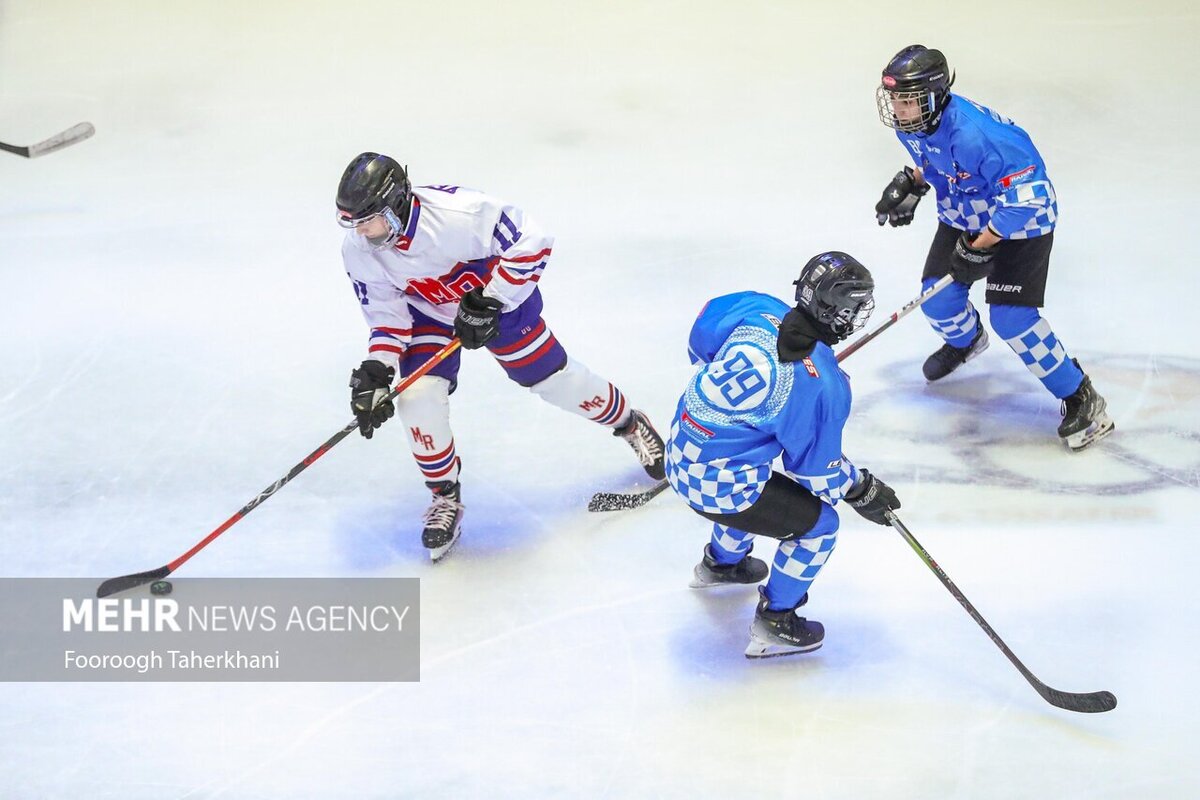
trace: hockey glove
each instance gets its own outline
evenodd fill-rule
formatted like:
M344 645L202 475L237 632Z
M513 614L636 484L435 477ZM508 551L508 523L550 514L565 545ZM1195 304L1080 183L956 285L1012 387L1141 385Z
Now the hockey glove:
M964 231L956 242L954 253L951 259L950 271L955 281L969 285L989 274L992 268L992 263L995 253L995 248L975 248L972 244L972 235L968 232Z
M462 346L468 349L476 349L484 346L499 335L499 317L502 305L499 301L484 295L481 288L475 288L463 296L459 305L454 326L456 336L461 340Z
M365 360L357 369L353 370L350 378L351 396L351 408L356 417L361 435L369 440L373 436L373 432L395 413L394 400L379 403L389 392L390 384L395 374L394 368L375 360Z
M860 479L845 497L845 501L867 520L880 525L890 525L884 512L901 508L901 504L894 491L881 480L872 475L867 469L861 469Z
M895 227L909 224L913 221L915 209L921 198L930 190L929 183L918 182L911 167L904 167L904 169L896 174L885 189L881 198L875 207L878 224L882 226L886 222Z

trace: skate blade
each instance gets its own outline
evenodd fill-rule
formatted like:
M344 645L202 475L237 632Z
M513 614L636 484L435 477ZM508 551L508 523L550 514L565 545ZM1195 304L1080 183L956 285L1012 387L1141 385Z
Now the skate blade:
M752 638L745 651L746 659L759 659L779 657L811 652L821 648L823 640L804 647L765 642Z
M762 580L751 582L720 580L711 579L706 573L702 572L701 567L697 566L694 570L692 579L689 583L689 587L695 589L707 589L730 586L757 586Z
M1115 422L1105 413L1094 421L1090 426L1082 431L1068 436L1064 440L1071 451L1076 452L1083 450L1111 433L1115 428Z
M444 558L456 544L461 534L461 525L455 531L452 539L447 544L437 547L428 549L431 561L435 563Z

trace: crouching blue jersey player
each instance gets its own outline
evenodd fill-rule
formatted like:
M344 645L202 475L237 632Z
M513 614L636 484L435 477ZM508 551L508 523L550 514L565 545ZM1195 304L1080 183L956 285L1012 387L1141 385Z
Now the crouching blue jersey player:
M765 293L745 292L713 298L701 312L690 333L689 356L699 367L678 404L668 445L667 476L673 489L698 513L714 522L711 539L696 570L692 587L758 583L771 572L757 606L745 655L756 658L810 651L820 647L824 634L822 625L794 613L807 601L807 590L834 548L838 526L837 501L844 499L871 522L886 524L885 511L901 507L893 490L866 470L856 468L841 452L842 432L850 411L851 388L830 347L864 325L874 306L871 272L845 252L827 252L810 259L796 282L796 308ZM780 540L771 569L750 554L754 534ZM784 474L771 470L775 458L781 457Z

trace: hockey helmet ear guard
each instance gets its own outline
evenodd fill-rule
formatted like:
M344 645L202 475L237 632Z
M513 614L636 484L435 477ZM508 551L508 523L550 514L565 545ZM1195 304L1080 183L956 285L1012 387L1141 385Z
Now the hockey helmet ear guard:
M865 326L874 308L874 281L868 269L850 255L839 251L831 251L812 257L804 267L795 283L797 308L803 311L819 325L829 331L834 339L840 341Z

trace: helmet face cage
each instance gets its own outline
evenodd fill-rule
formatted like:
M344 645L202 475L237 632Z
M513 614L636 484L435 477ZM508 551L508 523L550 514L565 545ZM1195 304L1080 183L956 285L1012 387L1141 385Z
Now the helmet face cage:
M804 310L815 322L827 330L840 341L865 326L875 307L873 295L874 283L865 267L843 252L829 252L816 257L808 263L797 282L796 300L799 308Z
M878 115L882 123L899 131L909 133L930 131L935 128L950 97L950 89L954 82L954 74L949 68L945 57L940 51L916 44L905 48L895 55L884 69L876 94Z
M863 328L869 319L875 307L874 297L868 293L866 299L853 307L844 307L835 310L832 320L828 323L831 330L843 339Z
M912 91L900 91L888 88L885 83L881 83L876 92L878 114L881 122L889 127L902 132L920 132L929 127L940 111L938 99L930 89L920 89ZM903 118L895 111L898 103L919 113L908 113Z

